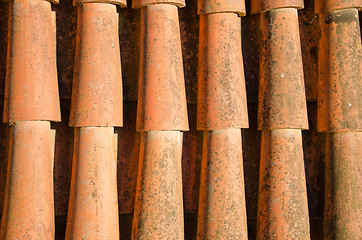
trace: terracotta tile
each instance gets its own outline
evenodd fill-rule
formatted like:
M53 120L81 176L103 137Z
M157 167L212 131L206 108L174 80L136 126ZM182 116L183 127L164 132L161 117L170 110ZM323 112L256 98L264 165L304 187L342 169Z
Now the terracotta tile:
M75 68L72 97L72 105L69 124L76 127L93 126L122 126L123 122L122 109L122 89L121 68L119 44L117 11L116 6L112 4L92 3L78 6L78 23L77 46L75 61Z
M243 0L198 0L198 14L205 14L218 13L222 13L231 12L236 13L241 16L245 16L246 14L245 5L245 1Z
M343 3L339 1L330 1L323 4L316 2L316 9L320 11L332 11L328 13L320 13L321 37L319 55L318 131L327 132L326 137L325 197L324 214L324 238L357 239L361 234L361 217L359 204L361 200L359 174L361 168L360 159L362 153L360 147L362 142L361 127L361 98L362 84L361 80L362 54L360 28L358 10L352 7L358 1L348 1ZM342 8L352 6L348 9L336 10Z
M300 9L304 8L304 5L303 0L252 0L251 3L251 14L254 14L272 10L274 9L283 8L295 8Z
M138 77L139 61L140 9L123 8L119 10L119 29L122 64L123 96L125 101L132 101L137 100ZM60 95L61 99L70 99L71 93L75 51L76 19L76 8L72 7L72 0L63 0L53 8L57 14L57 54L59 85ZM196 103L197 97L197 84L198 46L199 24L199 18L197 14L197 1L188 1L186 7L179 9L179 16L183 58L187 103ZM258 77L259 72L258 67L259 56L257 46L259 43L254 41L258 39L259 30L258 27L259 16L255 15L242 17L242 31L244 63L247 89L248 101L257 101ZM0 15L0 24L4 17ZM0 85L0 94L4 88ZM2 36L0 34L0 43ZM308 83L306 78L306 84Z
M74 6L78 6L82 4L89 3L105 3L114 4L118 5L122 7L127 7L127 1L125 0L73 0L73 4Z
M140 25L140 9L122 8L118 10L119 20L119 34L122 65L123 97L125 101L136 101L139 75ZM60 95L61 99L71 99L71 94L75 52L76 18L76 8L72 7L72 0L62 0L54 9L57 14L57 54L59 85ZM197 80L198 48L199 18L197 14L197 1L189 1L187 6L179 10L180 26L185 79L186 84L187 100L188 103L196 103L197 93ZM6 27L6 17L0 14L0 24L4 21ZM0 84L0 93L3 93L3 86ZM1 44L3 35L0 34L0 42ZM0 6L7 4L1 2ZM0 75L2 72L0 64ZM5 8L4 14L8 11ZM3 59L0 54L0 61ZM0 31L3 26L0 25ZM0 44L0 52L2 45ZM5 75L5 68L3 73ZM2 79L0 76L0 83Z
M301 129L308 129L308 122L300 41L297 9L293 5L283 8L270 10L260 15L261 37L259 95L258 118L258 129L262 130L259 184L257 227L257 239L310 239L308 206L304 166ZM274 2L276 6L281 2Z
M10 143L10 148L8 162L8 171L6 193L1 229L1 239L54 239L54 208L53 185L53 175L54 143L55 131L51 130L49 121L22 121L11 124Z
M46 1L28 0L14 0L9 5L9 23L7 65L7 71L5 89L4 122L8 122L34 120L39 120L60 121L60 112L58 86L57 79L55 35L54 34L53 17L50 3Z
M362 131L362 80L362 49L358 13L357 9L350 9L340 10L320 15L321 37L319 51L319 83L318 88L319 92L318 99L318 131L330 131L334 132L345 131Z
M120 43L122 62L123 96L125 101L133 101L137 99L139 55L140 9L123 8L119 10L119 19ZM76 8L72 7L72 0L62 0L58 5L52 6L57 14L57 59L60 95L61 99L70 99L71 95L75 50L76 20ZM187 100L188 103L196 103L197 95L197 71L199 20L197 13L197 1L188 1L186 7L179 9L180 26ZM319 32L309 33L319 26L318 21L318 17L314 19L315 15L313 14L314 4L313 0L304 0L305 10L299 11L300 27L304 69L307 99L317 99L316 75L317 59L312 57L318 55L318 48L316 48L319 34ZM246 85L247 89L248 101L257 101L257 97L259 66L258 42L254 42L258 39L259 30L258 23L259 19L258 15L249 15L241 19L242 23L242 37ZM4 9L0 10L0 29L7 28L6 16L7 14L7 3L1 1L0 6L4 6ZM5 74L5 55L0 55L0 61L4 60L4 65L0 65L0 83L5 79L1 79L1 73ZM0 36L0 48L6 49L6 43L2 44L2 38L7 36L6 29ZM4 86L0 84L0 94L4 92ZM250 1L247 0L248 6L250 9Z
M309 220L303 156L302 141L301 130L288 129L269 130L262 131L261 154L260 166L259 187L258 216L257 231L258 239L309 239Z
M315 10L317 13L326 12L330 12L336 10L351 8L358 8L362 9L362 1L360 0L315 0Z
M124 127L118 129L118 164L117 168L119 208L120 213L133 213L138 164L140 133L135 131L136 108L136 102L125 102L124 113ZM312 219L318 219L323 217L324 190L324 158L325 146L324 134L316 132L316 119L310 122L311 131L303 131L303 143L308 196L309 213ZM200 170L202 147L202 131L196 131L196 105L189 105L188 110L190 122L190 131L184 133L182 155L182 171L184 212L189 213L197 213L199 193ZM68 207L72 156L74 146L73 142L74 134L72 128L66 127L68 123L64 122L54 124L56 131L55 162L54 170L55 216L66 216ZM255 220L257 213L257 205L260 147L260 132L256 128L257 108L257 103L250 103L248 107L250 120L250 129L242 130L245 186L247 205L247 214L248 220ZM7 146L9 142L9 135L6 124L2 124L0 131L0 157L0 206L3 205L5 190L7 159ZM70 100L62 100L61 103L63 120L69 116ZM316 118L317 104L312 102L308 105L310 118ZM0 98L0 110L3 103Z
M200 16L200 43L198 95L198 121L197 130L208 130L232 128L248 128L247 102L246 96L243 61L241 47L241 32L240 19L236 13L215 13Z
M297 10L293 8L283 8L265 12L260 15L261 34L260 71L259 94L258 129L263 130L270 129L308 129L308 123L302 61Z
M154 4L141 9L141 45L139 90L137 122L137 131L174 130L188 130L188 125L186 99L184 80L179 24L177 7L170 4Z
M174 5L180 7L184 7L185 5L185 0L132 0L132 7L135 8L140 8L148 6L155 4L169 4Z
M361 175L362 163L361 159L362 153L362 132L345 132L341 133L328 133L326 144L326 158L325 181L326 187L324 217L324 239L359 239L362 233L362 217L361 212L362 208L360 203L362 199L361 186Z
M184 239L184 226L183 213L182 190L181 160L182 144L182 133L178 131L150 131L146 132L142 132L141 139L139 171L138 173L136 198L132 234L132 239Z
M323 220L324 189L325 141L325 135L329 136L329 149L328 158L330 163L339 162L337 173L331 173L326 178L345 185L353 178L354 182L343 188L338 185L325 185L329 189L341 189L347 191L341 191L327 190L332 194L327 196L325 229L332 234L352 234L358 220L350 221L352 217L359 219L355 212L345 217L347 209L354 209L348 197L344 197L343 205L340 209L342 194L358 193L358 190L350 190L359 186L358 177L351 177L358 170L358 166L350 172L344 170L359 163L353 155L359 140L347 127L343 130L330 129L327 131L348 131L336 133L317 133L316 126L317 111L315 101L307 104L314 106L308 112L311 130L303 132L303 145L310 220L311 224L311 239L322 239L323 232L321 227ZM257 192L260 146L260 134L256 126L256 102L258 92L260 51L264 45L259 48L260 28L260 15L252 15L241 19L241 30L246 83L250 112L250 129L242 130L248 224L248 236L251 240L255 238L253 222L257 214ZM133 210L139 157L140 132L136 132L136 102L131 102L125 113L125 128L118 129L118 174L119 212L132 214ZM196 131L196 105L191 105L189 109L190 132L184 133L182 153L183 198L184 212L192 214L185 218L185 239L196 239L196 216L198 201L202 136L202 131ZM138 83L141 9L122 8L118 9L120 50L122 59L123 89L124 99L128 101L136 100ZM57 13L57 56L60 94L62 98L70 99L75 50L76 16L76 8L72 7L72 0L62 0L60 4L52 7ZM314 0L305 0L305 9L299 12L299 24L305 86L308 101L317 99L318 52L322 49L318 46L320 35L319 16L313 13ZM180 31L186 88L186 98L189 103L197 103L197 77L199 18L197 14L197 1L189 0L185 8L179 10ZM64 123L56 123L57 134L56 138L55 195L56 216L66 215L68 199L73 138L73 129L66 126L69 112L62 112ZM4 93L7 27L8 3L0 2L0 94ZM5 187L7 145L10 143L7 124L2 124L0 128L0 168L0 206L3 202ZM343 38L338 44L344 43L344 47L352 42L347 40L360 34L352 25L356 23L355 18L342 26L338 23L336 16L347 10L334 9L331 13L321 15L333 15L333 19L325 33L331 33L334 28L344 30ZM343 82L344 76L351 76L355 84L358 79L348 69L353 67L356 72L361 67L347 61L341 64L344 70L338 70L342 80L335 91L340 92L349 85ZM127 232L125 236L129 238L132 217L130 217L126 228L120 220L121 230ZM331 102L336 103L348 98L332 95L327 91ZM347 126L348 121L334 121L343 126ZM334 35L328 41L332 42L341 36ZM349 91L354 95L358 91L359 86ZM338 160L338 156L351 161ZM332 221L330 216L336 216L336 221ZM353 100L358 101L359 94ZM349 176L339 179L344 174ZM335 224L338 228L329 227ZM353 114L346 110L345 114ZM62 105L62 111L67 109ZM0 99L1 110L3 104ZM344 221L339 221L343 217Z
M117 154L116 145L116 140L113 127L85 127L83 128L75 128L74 147L73 157L72 176L68 214L66 235L66 239L119 239L119 231L117 187L117 173L116 158Z
M242 154L241 129L222 130L204 131L201 177L198 220L198 235L197 239L247 239L247 226L245 200L244 180Z
M118 196L118 208L120 213L133 213L139 160L140 138L140 133L136 131L136 102L125 102L124 107L124 127L116 129L118 137L117 174ZM182 164L183 200L185 212L197 213L199 193L199 184L201 164L202 142L203 135L202 131L196 131L196 105L189 105L188 110L190 122L190 131L183 133ZM67 121L54 124L56 131L55 161L54 172L55 210L56 216L66 215L68 210L72 158L74 145L73 140L74 136L73 129L68 127ZM0 207L3 199L2 191L4 191L6 174L6 157L5 160L0 162ZM6 125L3 125L4 132L2 136L0 128L0 156L7 156L6 147L8 143L6 132ZM70 100L61 100L63 118L69 116ZM250 138L246 139L247 143L251 141L260 144L251 137L255 135L250 133ZM249 181L254 183L257 176L251 175ZM258 158L254 156L250 161L250 165ZM249 152L249 144L245 143L246 152ZM256 150L259 151L259 146Z

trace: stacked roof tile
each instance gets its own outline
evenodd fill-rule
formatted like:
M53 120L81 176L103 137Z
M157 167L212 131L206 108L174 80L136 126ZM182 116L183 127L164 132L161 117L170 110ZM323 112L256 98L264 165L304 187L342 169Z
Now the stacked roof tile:
M245 15L245 8L244 1L212 1L198 0L198 12L200 16L199 53L199 68L197 112L197 129L204 132L203 141L198 216L197 239L247 239L247 227L242 152L241 128L248 128L248 119L244 73L241 44L241 25L239 15Z
M4 125L0 126L0 173L0 204L4 201L1 229L2 239L187 239L333 239L358 239L362 236L360 169L362 137L361 133L362 55L360 16L358 10L362 8L361 0L305 0L257 0L253 1L235 0L135 0L127 2L123 0L65 0L60 2L44 0L11 0L0 4L0 64L0 94L4 94ZM63 229L59 228L60 215L66 216ZM5 189L5 163L8 169ZM6 19L8 23L7 33L4 27ZM60 102L62 109L62 123L60 115Z
M141 8L140 59L137 116L137 130L141 132L141 142L135 205L131 239L184 239L181 159L183 132L189 130L187 110L179 23L178 8L185 5L184 1L173 1L143 0L141 1L133 1L133 8Z
M117 186L117 173L116 169L117 145L116 136L114 136L114 127L123 126L123 116L122 107L123 103L122 92L121 61L119 48L117 4L124 7L126 1L73 1L78 10L76 50L71 111L69 125L75 127L74 134L74 143L72 171L68 213L65 239L119 239L119 228Z
M71 109L69 125L75 127L112 127L117 126L121 127L123 123L123 107L121 66L118 30L118 17L116 5L108 3L96 3L88 4L84 3L77 6L78 14L78 21L76 49Z
M297 9L303 7L303 1L272 1L262 0L253 2L252 13L260 13L261 44L260 55L260 80L259 84L258 129L262 130L260 165L257 228L257 239L309 239L310 234L307 197L304 168L301 129L308 129L308 124L302 60L299 32Z
M1 228L1 239L50 239L54 237L55 228L54 219L53 174L54 147L55 135L51 127L50 121L60 121L60 112L58 86L57 78L54 15L51 8L51 3L47 1L29 0L14 0L9 4L8 45L4 109L4 122L10 123L11 128L9 148L6 191Z
M319 21L321 28L321 35L319 55L318 88L318 131L326 133L326 153L324 219L324 239L357 239L361 237L362 233L361 229L362 223L361 209L360 204L362 197L360 190L359 173L359 167L362 154L361 146L362 140L362 106L361 102L362 96L362 50L358 10L362 5L362 1L345 1L331 0L327 1L315 1L315 10L319 15Z

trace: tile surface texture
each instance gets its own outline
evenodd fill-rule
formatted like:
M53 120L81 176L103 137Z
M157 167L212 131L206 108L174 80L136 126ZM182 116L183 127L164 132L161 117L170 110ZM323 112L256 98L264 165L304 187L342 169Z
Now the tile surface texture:
M0 124L0 212L2 216L2 235L11 238L27 235L34 239L64 239L67 216L73 216L67 237L80 233L92 239L158 237L189 240L197 238L201 225L208 229L207 234L224 238L251 239L263 239L262 234L276 234L286 239L321 239L326 238L359 239L361 235L361 160L361 55L361 0L282 0L278 1L254 0L223 0L173 0L117 1L101 0L83 5L107 5L96 18L80 14L76 5L87 1L60 0L58 4L43 0L9 0L0 2L0 110L5 122ZM99 181L95 186L72 180L72 166L79 176ZM147 228L132 229L132 222L148 221ZM206 54L226 56L222 59L204 59L201 50ZM69 206L69 198L88 202L81 208L75 201ZM204 27L211 23L225 26L224 30ZM24 207L22 211L9 204L11 200ZM77 25L82 19L80 26L87 30L77 34ZM207 219L198 222L199 209ZM42 229L24 227L35 223ZM173 9L167 15L161 8ZM103 229L101 234L88 228ZM258 201L258 197L272 201ZM86 72L79 68L87 65ZM162 227L154 231L155 224ZM82 192L85 198L75 195ZM20 3L28 8L18 8ZM232 203L230 208L222 207ZM137 218L133 219L135 209Z

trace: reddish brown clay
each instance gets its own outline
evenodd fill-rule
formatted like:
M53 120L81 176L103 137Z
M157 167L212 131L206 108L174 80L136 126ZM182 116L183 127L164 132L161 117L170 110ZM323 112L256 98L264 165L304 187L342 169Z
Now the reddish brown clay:
M362 207L361 176L360 171L362 168L362 163L361 159L362 155L362 132L345 132L341 133L327 133L326 148L325 197L324 224L324 239L359 239L362 235Z
M203 14L220 13L225 13L227 12L236 13L241 16L245 16L246 14L245 5L245 1L243 0L198 0L198 14L203 15Z
M7 66L7 72L5 88L4 122L10 122L30 120L39 120L60 121L60 111L56 62L56 48L51 7L50 3L46 1L30 0L14 0L10 2L9 15L9 24Z
M176 6L168 4L154 4L141 9L141 43L140 72L138 98L137 131L176 130L188 130L188 122L183 68L178 15L178 10Z
M295 8L300 9L304 8L304 5L303 0L252 0L251 3L251 14L255 14L280 8Z
M177 240L184 240L182 189L181 161L182 141L182 133L178 131L150 131L148 132L142 132L141 139L140 158L137 183L136 198L133 222L132 239L155 239L166 240L170 239Z
M262 46L260 51L260 74L259 91L258 126L258 130L285 129L308 129L308 123L302 61L297 10L293 8L283 8L262 13L260 17Z
M66 239L92 239L96 240L113 239L119 239L119 229L117 191L116 140L113 127L85 127L85 128L75 128L74 153L73 158L72 177L66 234Z
M334 132L347 131L362 131L362 125L362 50L360 28L357 9L347 9L334 11L326 14L320 14L321 37L320 41L319 56L318 112L318 131L330 131Z
M351 8L358 8L362 9L362 1L360 0L315 0L315 12L317 13L326 12L330 12L336 10Z
M23 121L14 123L11 128L10 149L8 163L8 169L6 193L1 229L1 239L54 239L54 208L53 185L53 168L54 150L55 132L51 130L49 121Z
M140 8L155 4L169 4L174 5L180 7L185 7L185 0L132 0L132 7L135 8Z
M75 63L75 68L72 97L72 104L69 125L77 127L102 126L122 126L123 119L122 118L122 91L121 68L118 29L118 19L116 6L112 4L93 3L91 4L83 4L78 7L78 21L77 44Z
M224 130L204 131L204 135L201 177L198 222L198 230L197 239L248 239L247 234L247 226L244 185L243 162L242 152L241 129L228 129Z
M122 7L127 7L127 3L126 0L73 0L73 4L74 6L78 6L87 3L95 3L114 4L118 5Z
M261 154L260 166L259 187L257 227L257 239L310 239L308 209L305 177L303 155L301 130L290 129L266 130L262 131Z
M203 15L200 16L200 35L198 97L198 104L197 115L198 119L197 126L197 130L208 130L232 128L248 128L248 120L247 105L243 61L241 47L241 28L240 19L236 13L216 13L215 14Z

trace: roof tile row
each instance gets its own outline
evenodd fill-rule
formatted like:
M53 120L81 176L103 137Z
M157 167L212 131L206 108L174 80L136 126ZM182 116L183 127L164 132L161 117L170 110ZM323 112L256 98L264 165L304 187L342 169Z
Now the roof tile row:
M357 8L362 9L362 0L315 0L315 12L318 13L327 12L331 12L337 10L345 9L350 8Z
M260 49L260 73L258 107L258 129L262 130L258 203L257 226L257 239L309 239L310 233L307 195L305 178L301 129L308 129L308 123L302 57L300 42L299 28L297 8L303 8L303 1L253 1L251 13L260 13L261 44Z
M198 11L197 11L199 15L215 13L224 13L228 12L232 13L236 13L241 16L245 16L246 15L245 2L244 0L205 0L201 1L199 0L197 8L198 8Z
M249 128L241 39L241 25L240 16L245 16L245 4L243 0L216 1L198 0L198 14L200 15L198 85L197 114L197 130L204 130L201 166L200 187L198 207L197 235L199 239L248 239L243 169L241 128Z
M300 9L304 8L304 5L303 0L252 0L251 3L251 14L256 14L264 12L281 8L293 8Z
M338 238L343 239L358 239L361 235L362 216L358 213L361 209L358 203L362 201L361 190L361 183L358 170L362 154L361 150L362 138L362 50L359 19L357 7L362 7L362 0L352 1L316 1L316 11L320 12L319 19L321 34L319 50L318 75L318 131L326 132L325 181L324 218L324 239Z
M184 1L146 1L133 1L133 7L141 7L140 54L137 118L137 131L141 131L140 154L132 230L132 239L184 239L183 203L182 192L182 173L181 164L183 131L189 130L181 44L178 7L184 7Z

